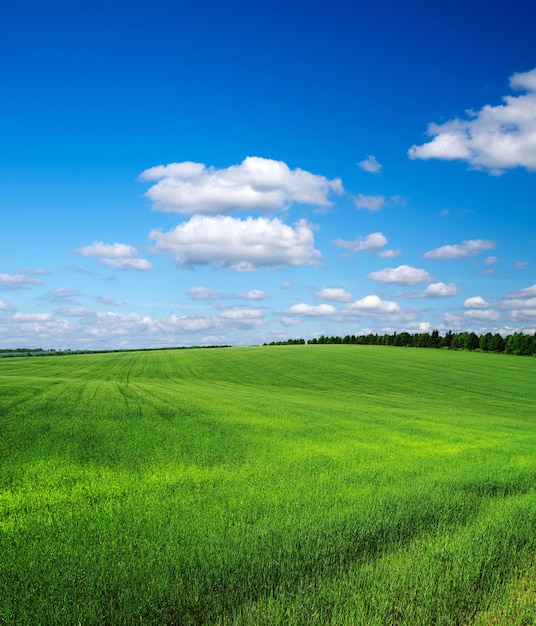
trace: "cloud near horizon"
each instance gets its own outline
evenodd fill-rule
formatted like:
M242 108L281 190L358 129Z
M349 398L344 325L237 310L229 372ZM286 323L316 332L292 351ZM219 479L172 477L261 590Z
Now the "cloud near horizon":
M464 160L476 169L486 170L495 175L502 174L506 169L522 167L530 171L536 171L536 68L528 72L514 73L510 78L510 89L525 91L524 95L503 97L504 104L495 106L485 104L480 111L467 110L469 119L456 118L441 124L429 123L427 134L434 139L422 145L413 145L408 151L408 156L412 159Z
M255 156L245 157L241 164L220 169L209 167L202 163L184 162L152 167L141 173L139 179L144 182L155 182L145 194L153 201L155 209L187 215L224 215L239 211L256 211L272 213L285 210L294 203L305 204L326 209L332 206L330 194L343 194L341 178L331 179L297 168L293 170L284 162Z
M342 313L348 315L357 315L370 316L392 314L396 314L400 312L400 307L398 302L382 300L379 296L372 294L373 295L368 295L361 299L353 302L344 307Z
M277 218L251 217L242 220L228 216L208 216L196 215L186 222L165 233L160 230L152 230L148 238L155 241L154 252L172 256L177 266L189 268L202 265L212 265L238 272L254 271L262 267L274 269L307 265L318 266L322 264L322 255L314 246L313 229L305 219L299 220L293 227L286 224Z

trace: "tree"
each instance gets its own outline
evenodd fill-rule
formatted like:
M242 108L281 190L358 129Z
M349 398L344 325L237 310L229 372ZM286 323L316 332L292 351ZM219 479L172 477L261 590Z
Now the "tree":
M477 335L474 332L468 333L465 342L465 349L470 350L475 350L480 347L479 346L479 339Z
M505 346L505 340L499 333L495 333L489 343L488 350L493 352L500 353L504 352Z
M491 349L490 347L493 339L493 335L489 332L484 335L481 335L479 339L479 346L481 350L486 351L490 351Z

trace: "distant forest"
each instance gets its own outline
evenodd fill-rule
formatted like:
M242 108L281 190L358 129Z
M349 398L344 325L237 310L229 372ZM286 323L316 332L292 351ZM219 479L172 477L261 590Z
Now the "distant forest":
M351 344L358 345L384 345L410 347L458 349L531 356L536 354L536 333L533 335L521 333L515 333L503 338L500 334L485 333L479 336L473 332L466 332L454 333L450 331L442 336L435 330L431 333L417 333L413 334L406 332L378 335L379 334L335 336L322 336L306 341L302 339L291 339L263 344L267 346L280 345Z

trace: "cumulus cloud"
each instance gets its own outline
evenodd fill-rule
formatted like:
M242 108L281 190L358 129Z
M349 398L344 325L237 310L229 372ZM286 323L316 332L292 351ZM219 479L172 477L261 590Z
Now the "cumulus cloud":
M527 72L513 74L510 79L510 87L514 90L520 90L527 93L517 96L505 96L501 105L486 105L476 112L468 110L468 119L454 119L442 124L429 124L427 134L434 139L422 145L414 145L407 151L411 159L423 159L464 160L477 169L487 170L494 174L499 174L510 168L523 167L530 171L536 171L536 68Z
M536 284L524 289L508 292L498 305L499 308L508 310L508 316L511 321L515 323L519 323L524 321L528 321L532 322L536 317Z
M496 248L496 243L492 241L480 239L468 240L464 241L460 244L446 245L433 250L428 251L424 254L424 258L445 259L458 259L476 255L483 251Z
M387 238L380 232L375 232L363 237L359 236L352 241L347 241L339 238L331 241L335 246L342 248L354 253L363 252L367 252L378 253L387 243Z
M430 284L425 290L423 295L426 297L431 298L448 297L456 295L460 291L456 284L452 283L448 285L442 282L439 282Z
M11 274L7 273L0 273L0 284L1 284L9 288L20 288L24 286L33 285L43 285L43 280L31 275L28 271L24 273Z
M344 307L342 313L348 315L381 315L398 313L400 312L400 308L399 304L393 301L387 301L382 299L376 295L368 295L361 299L353 302Z
M59 320L49 313L31 313L17 312L10 315L3 315L0 329L0 333L7 337L12 345L27 345L31 344L35 345L37 337L39 342L46 341L49 345L51 341L58 341L67 333L72 333L72 328L68 322L64 320Z
M407 265L402 265L395 268L388 268L378 271L369 273L367 277L368 278L381 283L396 283L406 285L412 285L426 283L430 283L433 279L426 270L412 267Z
M385 205L387 201L385 197L380 195L378 196L367 196L363 194L358 194L354 199L354 201L356 208L369 210L371 212L376 212L382 209Z
M464 308L477 309L487 308L490 305L480 296L475 296L466 299L464 303Z
M241 299L252 300L261 300L267 297L267 295L264 291L256 289L255 289L239 294L239 298Z
M275 212L287 209L293 203L308 204L323 208L329 208L332 204L328 197L333 193L339 194L343 193L342 181L338 178L330 180L323 176L313 174L299 168L292 170L284 162L258 157L247 157L240 164L221 169L206 166L205 164L188 162L161 165L145 170L140 176L140 180L147 182L157 181L149 189L146 194L153 202L156 209L185 215L202 214L210 215L223 214L244 210L252 211Z
M236 309L234 310L227 310L220 313L219 320L224 324L234 327L244 329L250 329L259 328L264 326L263 318L265 314L259 309Z
M323 300L339 302L349 302L353 299L351 294L341 288L326 288L314 293L314 295L318 298Z
M277 218L255 218L249 217L244 220L227 216L207 216L197 215L167 233L154 229L148 238L155 241L154 252L172 255L178 267L194 267L200 265L214 265L236 271L254 271L260 267L277 268L306 265L317 266L321 264L321 253L314 248L314 239L312 227L303 219L297 222L293 227L285 224Z
M336 310L334 306L329 304L321 304L316 306L303 303L298 304L294 305L285 312L290 315L294 315L311 316L315 317L320 316L330 315L334 314Z
M375 174L380 173L382 169L382 165L379 163L374 155L369 155L362 161L358 162L359 168L367 172Z
M75 249L75 253L85 257L100 257L99 262L103 265L119 269L145 271L149 270L153 267L149 261L138 257L138 252L136 248L132 246L120 243L108 244L101 242L93 242L93 244Z

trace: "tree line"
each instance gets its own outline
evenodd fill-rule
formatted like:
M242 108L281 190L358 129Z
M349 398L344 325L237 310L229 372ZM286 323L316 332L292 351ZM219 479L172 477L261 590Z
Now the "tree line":
M306 342L302 339L290 339L283 341L276 341L263 344L267 346L284 345L350 344L357 345L385 345L409 347L459 349L530 356L536 354L536 334L514 333L505 337L497 333L493 334L489 332L479 335L473 332L465 332L455 333L448 331L444 336L440 335L438 330L434 330L430 333L426 332L413 334L406 332L387 334L347 335L343 337L321 335L317 338L310 339Z

